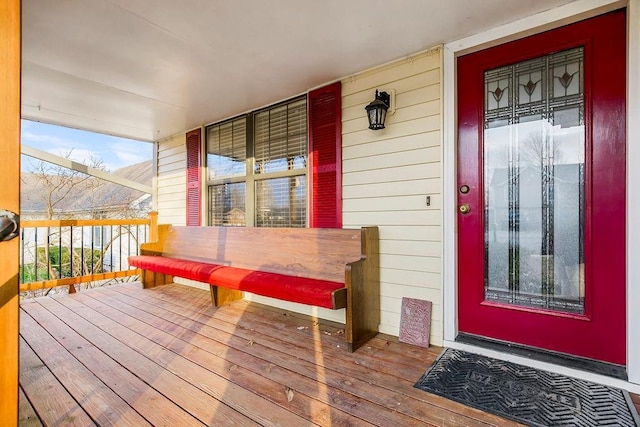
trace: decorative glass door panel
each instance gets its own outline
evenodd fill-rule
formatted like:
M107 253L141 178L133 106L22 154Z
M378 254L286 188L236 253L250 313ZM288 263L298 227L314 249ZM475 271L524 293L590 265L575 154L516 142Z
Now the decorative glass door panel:
M622 365L626 364L626 213L626 101L626 15L624 9L457 58L457 203L457 321L461 333Z
M584 235L585 145L583 63L584 51L581 47L490 70L484 73L484 165L485 301L496 302L580 314L584 314Z

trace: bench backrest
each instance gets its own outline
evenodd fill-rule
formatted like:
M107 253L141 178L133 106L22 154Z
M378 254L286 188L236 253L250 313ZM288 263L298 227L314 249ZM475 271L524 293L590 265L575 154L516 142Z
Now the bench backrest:
M164 240L161 254L171 257L231 266L253 270L262 271L341 282L345 281L345 264L360 260L362 256L361 229L272 228L236 227L202 227L166 226L167 230L161 230Z

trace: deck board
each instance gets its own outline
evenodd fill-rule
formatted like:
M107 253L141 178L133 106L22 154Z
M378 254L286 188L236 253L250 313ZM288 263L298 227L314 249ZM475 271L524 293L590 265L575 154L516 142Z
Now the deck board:
M460 417L460 411L483 416L481 424L488 422L496 424L505 423L502 419L415 389L413 385L441 350L430 350L430 359L402 364L402 368L396 371L394 365L366 353L365 347L353 354L348 353L344 347L344 337L339 334L327 335L321 332L328 323L323 321L318 325L308 317L271 309L262 306L240 302L216 311L207 306L197 306L199 295L195 291L184 292L176 287L169 287L162 293L140 293L131 288L120 287L117 291L134 297L138 306L162 316L172 313L170 317L172 321L190 325L199 324L200 333L225 341L227 336L231 337L230 345L263 355L270 354L270 363L298 370L306 369L305 373L317 381L332 381L332 385L349 394L357 394L364 398L375 399L377 404L386 408L394 408L396 412L413 411L416 420L429 421L439 425L445 422L452 424L475 425L479 423L472 417ZM397 347L414 347L394 341ZM411 365L410 377L406 379L406 368ZM445 406L444 410L433 404L435 401ZM126 299L118 298L118 304L127 303ZM456 411L451 411L447 406L456 405ZM323 373L323 377L319 379L318 372ZM370 382L375 382L376 387L371 387ZM226 336L219 336L223 332L227 332ZM423 405L424 401L431 405Z
M21 309L20 325L21 329L21 335L38 356L47 366L53 374L64 386L76 402L80 403L83 410L99 425L109 425L124 424L145 426L150 424L128 405L126 401L114 392L71 354L37 322L30 315L25 312L25 307L32 310L40 304L25 304ZM24 391L31 400L32 390L24 386ZM48 399L57 399L57 395L50 395Z
M173 337L185 340L206 351L196 353L205 365L213 367L220 362L207 356L207 352L212 355L223 353L226 366L219 368L220 372L229 371L233 373L226 378L244 386L250 386L250 378L244 378L245 372L252 372L254 377L263 376L272 380L277 384L273 389L276 394L286 397L285 389L294 390L295 397L289 404L290 408L295 405L303 404L303 411L306 406L314 407L314 399L326 405L320 414L299 412L315 422L324 423L330 419L334 425L352 425L357 422L353 414L369 422L380 422L386 425L397 425L415 420L400 414L377 413L377 405L365 399L318 380L317 365L303 362L296 355L296 349L290 345L284 345L277 351L261 345L258 339L237 338L232 335L201 324L187 328L176 325L132 308L126 308L127 300L120 297L113 304L125 312L147 321L149 330L143 329L139 332L161 335L165 332L157 332L156 327L165 331L171 331ZM342 380L341 387L345 383L357 383L356 378ZM147 310L162 312L149 303ZM185 324L194 324L188 319ZM113 317L122 317L116 313ZM169 338L170 346L173 339ZM324 413L328 408L329 414Z
M229 307L223 312L203 313L187 299L188 294L178 294L174 288L170 291L176 297L164 302L164 294L160 301L153 301L153 294L143 295L152 305L163 304L162 308L189 317L191 321L201 321L214 328L224 328L237 337L260 344L277 351L285 343L295 349L295 358L299 364L302 359L312 364L311 376L319 370L329 374L328 379L348 377L347 386L342 389L350 393L360 393L363 397L376 400L377 404L400 412L409 411L418 419L439 425L443 423L469 425L478 425L477 416L481 416L480 420L498 425L506 423L503 419L416 389L412 386L442 350L429 350L430 357L419 362L399 363L400 357L394 355L395 363L381 357L381 353L371 354L366 351L368 345L362 347L358 352L351 354L339 346L345 344L341 335L325 335L307 318L289 313L285 316L281 312L262 308L259 314L252 313L258 306L242 302ZM397 347L414 347L399 343L395 339ZM378 387L369 387L372 381ZM132 290L121 288L124 293ZM395 340L389 336L387 341ZM324 326L325 322L321 322L319 326Z
M39 427L43 425L40 419L37 415L33 407L26 397L21 386L19 389L19 420L18 422L20 426L31 427Z
M25 401L21 400L20 414L20 425L28 425L33 416L46 425L68 425L89 426L95 425L91 419L62 385L49 369L29 346L21 336L20 341L20 384L21 398L23 395ZM26 399L25 388L29 393L29 400Z
M119 341L103 337L103 332L86 327L86 320L70 314L54 299L43 300L38 304L30 304L26 310L54 338L72 355L146 420L152 425L197 425L197 420L132 373L122 367L137 366L138 370L149 369L150 363L143 363L142 356L127 347ZM91 333L91 342L81 335L82 331ZM65 324L61 319L71 320L72 327ZM103 348L109 348L110 354L103 352ZM115 354L115 359L109 356Z
M401 343L393 336L379 335L353 354L346 351L342 325L241 300L214 310L211 306L208 292L179 285L170 285L144 290L136 283L101 288L66 296L47 297L23 303L21 309L20 425L239 425L326 426L393 425L512 426L516 423L413 388L414 384L441 351L437 346L426 349ZM640 403L638 396L632 396L636 405Z

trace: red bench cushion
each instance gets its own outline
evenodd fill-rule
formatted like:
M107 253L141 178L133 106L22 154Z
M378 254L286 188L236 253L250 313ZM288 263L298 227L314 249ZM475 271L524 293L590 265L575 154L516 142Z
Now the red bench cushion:
M333 309L332 292L345 287L344 283L265 272L191 261L161 256L134 256L129 258L129 264L143 269L194 280L207 283L211 285L249 292L260 295L288 301Z
M143 269L173 276L176 276L207 283L209 282L209 277L213 271L221 267L220 265L210 264L161 256L140 255L142 256L129 256L129 265Z
M209 284L245 291L278 299L321 307L333 309L332 292L345 287L344 283L308 278L292 276L269 272L255 271L232 267L222 267L212 272L209 278Z

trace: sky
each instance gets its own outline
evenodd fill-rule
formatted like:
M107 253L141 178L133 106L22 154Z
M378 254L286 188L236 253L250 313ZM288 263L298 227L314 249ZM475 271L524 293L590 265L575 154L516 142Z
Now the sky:
M107 171L113 171L120 168L147 160L151 160L153 144L134 140L58 126L30 121L22 120L21 143L62 157L69 155L69 159L88 165L93 165L91 158L99 159ZM22 155L22 170L26 172L31 170L30 164L37 160Z

